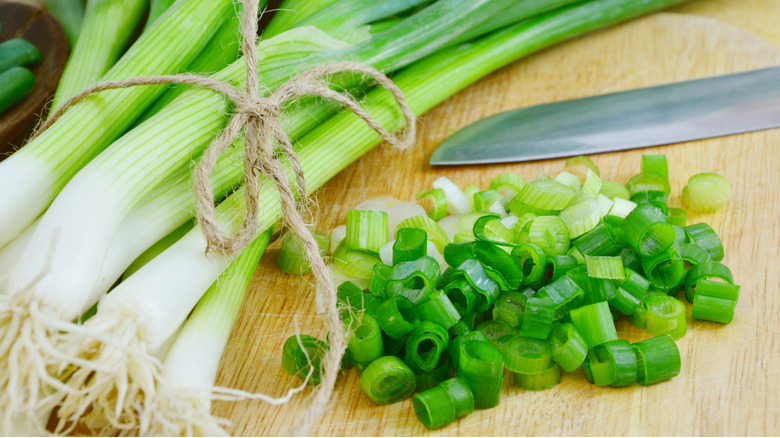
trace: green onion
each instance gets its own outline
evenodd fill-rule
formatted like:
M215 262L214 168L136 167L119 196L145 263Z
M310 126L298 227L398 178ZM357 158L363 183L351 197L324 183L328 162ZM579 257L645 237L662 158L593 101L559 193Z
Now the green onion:
M619 183L611 181L602 181L602 185L601 189L599 193L602 194L612 200L620 199L629 200L630 196L629 190L625 188L625 186Z
M536 179L524 185L519 193L514 199L536 209L545 210L563 210L578 194L569 187L554 180L546 179Z
M552 302L554 306L553 311L553 319L557 321L561 319L568 314L570 310L579 306L583 301L585 293L582 287L571 277L567 275L564 275L540 288L534 297L541 298L549 298Z
M284 0L274 14L272 20L263 31L262 38L270 38L278 34L290 29L303 20L315 14L327 6L338 0Z
M496 348L486 342L478 341L466 341L460 345L460 352L458 366L456 370L457 377L462 378L470 388L474 397L474 408L479 409L488 409L498 405L500 398L500 392L503 380L504 359L502 353Z
M713 173L700 173L689 178L688 183L682 190L682 201L690 209L701 212L712 212L721 208L727 203L731 196L731 189L729 181L721 175Z
M415 306L406 298L402 296L398 296L387 299L379 306L376 313L376 318L382 329L387 334L394 339L399 339L413 330L415 326L421 320Z
M527 301L519 333L522 336L540 339L546 339L551 331L554 318L555 303L549 297L542 297L532 296Z
M378 404L392 404L404 399L411 395L414 391L416 385L415 376L411 369L400 359L394 356L382 356L368 365L363 371L359 379L359 387L373 401Z
M333 270L342 276L352 279L356 281L361 280L366 283L371 279L373 272L373 266L381 260L373 254L360 251L350 251L341 249L332 255L331 260Z
M648 332L653 336L668 334L674 338L679 339L685 335L687 328L685 309L684 305L678 300L672 297L660 294L650 294L643 300L646 311L646 323Z
M480 303L481 297L475 290L471 284L469 279L465 277L460 277L450 281L444 286L442 290L448 297L461 316L469 313Z
M648 340L635 343L632 346L636 355L637 365L637 380L641 385L646 386L670 379L678 375L681 368L681 361L679 351L671 336L667 335L662 335Z
M518 292L512 291L503 291L493 305L492 314L493 320L502 322L513 328L519 327L522 321L525 311L526 304L528 297Z
M565 275L570 270L578 265L578 262L576 258L568 254L566 255L557 255L549 256L547 259L545 274L545 278L549 281L554 281Z
M416 385L415 392L421 392L432 388L449 378L452 370L452 365L449 354L445 351L441 355L436 367L432 370L428 371L420 371L415 374Z
M396 227L396 231L402 228L419 228L426 232L428 240L433 243L440 252L444 250L444 248L450 241L450 240L443 228L435 221L427 216L416 216L402 220Z
M367 313L363 313L359 324L355 329L353 334L348 341L348 348L350 355L354 362L364 364L368 364L377 359L383 355L383 346L380 327L378 322L374 317Z
M628 242L640 255L647 256L655 256L665 251L672 245L675 235L674 229L666 222L664 217L656 210L652 206L641 205L636 208L627 216L625 225L626 229L626 237Z
M513 379L516 385L524 389L531 390L544 390L556 385L560 381L561 375L561 369L557 363L551 362L546 370L534 373L513 373Z
M668 163L665 155L661 154L657 155L643 154L641 160L641 173L648 174L655 174L668 181Z
M376 263L372 268L372 274L368 286L370 293L381 298L386 298L386 283L392 273L392 266L386 265L382 263Z
M525 183L520 175L508 172L506 173L500 174L493 178L490 183L490 189L497 191L503 196L506 203L508 204L522 189Z
M620 253L620 246L610 234L607 227L604 223L599 223L599 225L572 241L572 247L575 247L581 255L604 256L610 256Z
M484 333L479 331L467 331L457 336L449 342L449 345L447 351L452 360L453 368L457 373L460 359L462 353L461 346L466 342L473 341L488 342Z
M698 246L693 244L683 244L679 246L679 253L682 260L692 266L701 263L711 261L711 257L709 253L705 250Z
M74 47L76 43L82 25L85 7L83 0L44 0L47 9L57 20L63 28L67 36L70 47Z
M588 351L588 345L586 340L571 323L557 324L551 332L549 339L552 348L551 353L552 358L565 372L571 372L578 368L584 361Z
M520 336L513 339L507 343L503 351L505 360L505 368L513 372L531 374L537 373L547 369L552 361L552 354L550 344L547 340L536 339Z
M569 232L565 223L557 216L540 216L532 221L529 231L529 243L538 245L544 249L547 254L552 255L559 255L566 254L569 248L570 242Z
M517 259L523 270L523 279L522 284L531 285L535 284L541 281L544 275L546 269L547 257L546 253L541 246L529 243L520 245L512 249L512 256Z
M601 218L601 214L598 202L593 199L587 199L570 205L561 212L559 217L566 226L572 239L577 237L591 230L598 225Z
M480 312L488 310L498 297L500 293L499 285L492 279L487 274L482 266L477 260L470 259L465 261L450 272L448 281L452 281L459 278L465 279L471 287L478 295L474 304L473 309Z
M654 173L639 173L631 178L626 184L626 187L632 197L636 194L651 191L658 191L662 192L668 197L671 191L668 179Z
M692 243L700 247L709 253L713 261L721 261L724 256L724 252L722 243L716 232L711 227L705 223L699 223L685 227L685 232Z
M641 257L642 267L651 285L661 290L668 291L682 284L685 276L685 269L684 264L681 258L674 248L671 247L666 250L653 256L645 256Z
M600 172L598 167L588 156L576 156L565 159L564 170L574 174L584 181L588 171L593 172L596 176L600 176Z
M598 174L592 171L593 170L588 170L585 179L579 192L575 199L575 202L580 202L586 199L595 199L600 191L602 182Z
M431 257L425 256L411 262L403 262L395 265L386 284L386 294L388 297L403 296L410 300L414 305L423 302L431 295L436 284L440 276L440 269L438 263Z
M337 287L337 299L338 303L344 306L342 310L348 322L352 323L352 316L358 312L364 312L368 314L375 315L381 303L380 299L373 295L365 293L363 290L350 281L346 281Z
M61 77L51 105L51 111L58 109L65 101L84 89L97 83L101 78L115 63L122 54L129 40L142 17L147 5L147 0L110 0L96 1L87 2L79 37L69 57ZM132 77L128 76L121 79Z
M292 234L288 234L283 240L277 259L277 266L284 272L294 274L303 274L311 271L308 260L304 253L304 249L302 244L296 236ZM319 247L320 257L325 256L329 243L329 237L323 231L315 231L314 235Z
M322 341L314 337L307 335L294 335L287 339L283 347L282 364L284 370L304 381L308 376L309 384L316 385L320 383L320 363L327 349L327 345Z
M733 284L733 276L730 269L726 266L718 262L710 261L705 262L701 262L690 268L685 275L684 282L685 296L687 301L693 303L696 292L697 283L701 280L708 280L717 279L729 284Z
M471 389L464 379L456 377L440 383L435 387L414 395L413 400L413 406L418 419L429 429L435 429L447 425L456 419L471 413L474 408L474 398Z
M42 58L40 50L33 44L21 38L13 38L0 43L0 74L13 67L22 67L31 65L39 62Z
M393 245L393 264L404 262L414 261L426 255L427 245L427 234L424 230L416 228L402 228L397 231L397 237Z
M667 194L662 191L656 190L647 190L634 194L630 197L630 201L640 205L648 204L654 207L661 214L665 216L668 214L668 208L667 204L668 198Z
M418 199L430 199L433 205L433 209L427 211L428 216L434 221L438 221L447 215L447 205L446 196L444 190L435 188L433 189L420 192L415 196Z
M475 330L484 333L488 343L495 346L500 349L502 349L496 344L500 344L499 340L506 337L514 337L517 331L515 330L503 321L487 320L478 324Z
M474 256L483 266L488 274L502 286L502 290L515 290L519 288L522 283L523 277L523 269L518 260L492 243L481 241L476 241L472 243ZM494 271L496 275L491 275ZM505 289L502 284L506 285Z
M740 286L704 279L700 279L696 281L695 295L693 299L692 314L692 318L717 322L727 324L732 321L739 294Z
M604 256L595 256L585 255L588 276L595 278L621 280L624 278L625 274L622 258L618 256L614 257Z
M571 310L570 315L572 324L587 342L590 348L608 341L615 340L618 338L613 319L606 301L590 304Z
M687 218L687 213L685 210L677 208L668 208L667 222L674 226L685 227Z
M378 254L380 248L388 243L388 234L387 213L383 211L367 210L349 210L346 219L347 233L345 239L345 247L349 249L369 252Z
M149 5L149 10L147 18L146 27L147 28L154 24L159 17L176 1L174 0L150 0Z
M449 341L449 335L446 328L434 322L424 320L417 324L408 337L406 344L405 362L415 369L424 371L436 368L438 362L441 354L446 351Z
M632 384L637 381L637 358L632 346L628 341L622 340L612 340L596 346L589 351L585 360L582 365L587 379L594 384L601 386L609 385L614 386L627 386Z
M556 176L555 180L571 188L576 191L580 191L582 185L581 184L578 176L566 171L562 171Z
M434 291L434 293L424 302L417 306L417 310L422 320L434 322L448 329L460 320L460 314L448 297L444 291Z

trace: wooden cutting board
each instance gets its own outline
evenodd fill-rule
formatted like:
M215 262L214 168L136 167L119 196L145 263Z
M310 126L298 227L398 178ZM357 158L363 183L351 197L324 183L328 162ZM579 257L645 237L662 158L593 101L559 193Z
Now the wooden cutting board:
M359 390L354 369L339 379L336 396L313 434L326 435L780 435L780 227L776 224L780 206L780 129L681 144L593 156L603 178L623 182L639 171L641 153L668 154L672 192L669 205L680 206L680 192L688 177L698 172L719 172L732 182L733 198L726 209L710 214L689 213L689 223L705 221L713 226L725 243L725 260L743 289L733 322L727 326L691 319L688 303L688 334L678 342L682 358L682 373L673 380L649 387L603 388L589 384L580 370L564 376L559 385L547 391L531 392L514 387L510 378L506 378L498 408L476 412L432 433L416 420L410 400L387 406L376 406ZM741 29L707 18L665 12L561 45L504 68L446 101L421 119L417 150L402 154L383 147L372 151L327 184L316 197L321 207L319 228L329 229L344 222L346 211L367 197L385 193L407 202L443 174L463 187L474 182L484 187L494 175L510 170L532 180L540 169L553 175L562 170L563 159L525 163L452 168L432 168L426 163L431 152L442 140L461 127L492 114L512 108L780 64L780 53L773 45ZM272 247L263 258L225 353L218 378L218 385L279 396L298 383L281 369L280 354L283 342L297 330L322 337L321 321L314 313L312 278L286 275L275 269L276 248ZM215 403L212 413L231 420L233 435L285 435L309 404L311 391L306 390L284 406L273 406L257 401ZM618 324L618 335L633 342L648 338L646 333L621 320ZM743 5L743 1L712 1L722 6L704 15L714 15ZM763 17L761 9L753 11L755 20L775 23L778 15ZM764 37L778 35L767 25Z

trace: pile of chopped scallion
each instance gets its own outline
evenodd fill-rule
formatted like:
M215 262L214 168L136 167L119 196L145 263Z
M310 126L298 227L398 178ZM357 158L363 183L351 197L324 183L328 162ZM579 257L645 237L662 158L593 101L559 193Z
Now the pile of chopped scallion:
M356 368L361 390L377 404L395 403L411 396L418 419L429 429L439 428L475 410L498 406L506 368L519 388L542 391L559 383L563 371L572 372L581 366L588 381L600 386L652 385L680 374L680 353L674 341L686 334L686 311L679 292L692 304L692 318L727 324L732 320L739 292L729 269L721 263L724 247L714 230L705 223L686 225L686 210L666 206L670 188L665 155L643 155L640 173L624 184L600 180L598 167L587 157L573 157L555 179L543 174L529 183L513 172L496 176L485 191L473 184L462 191L446 177L435 180L433 189L419 193L417 199L430 199L433 207L426 212L421 206L382 197L365 201L347 213L346 224L333 230L330 242L321 234L321 249L331 249L330 269L337 284L342 320L352 335L342 369ZM328 344L309 335L291 336L284 345L283 368L292 374L317 384L319 360ZM692 177L683 192L685 205L694 210L711 211L723 205L731 195L727 180L718 174L702 174ZM307 272L307 263L293 237L286 237L278 261L285 272ZM626 315L634 326L648 330L650 338L633 344L618 337L614 321Z

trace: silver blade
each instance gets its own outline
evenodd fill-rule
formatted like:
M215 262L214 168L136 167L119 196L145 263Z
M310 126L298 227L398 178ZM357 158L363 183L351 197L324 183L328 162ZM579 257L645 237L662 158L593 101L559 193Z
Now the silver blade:
M780 66L765 69L689 81L534 106L503 112L476 122L462 129L441 143L431 156L430 163L436 165L476 164L521 161L590 154L674 143L772 128L780 126Z

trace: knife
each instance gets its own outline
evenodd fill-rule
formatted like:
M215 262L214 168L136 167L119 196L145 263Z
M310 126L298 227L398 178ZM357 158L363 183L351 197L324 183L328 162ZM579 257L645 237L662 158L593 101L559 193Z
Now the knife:
M432 165L453 165L510 162L591 154L674 143L772 128L780 126L780 66L757 70L545 104L507 111L480 120L458 131L439 145L430 158Z

